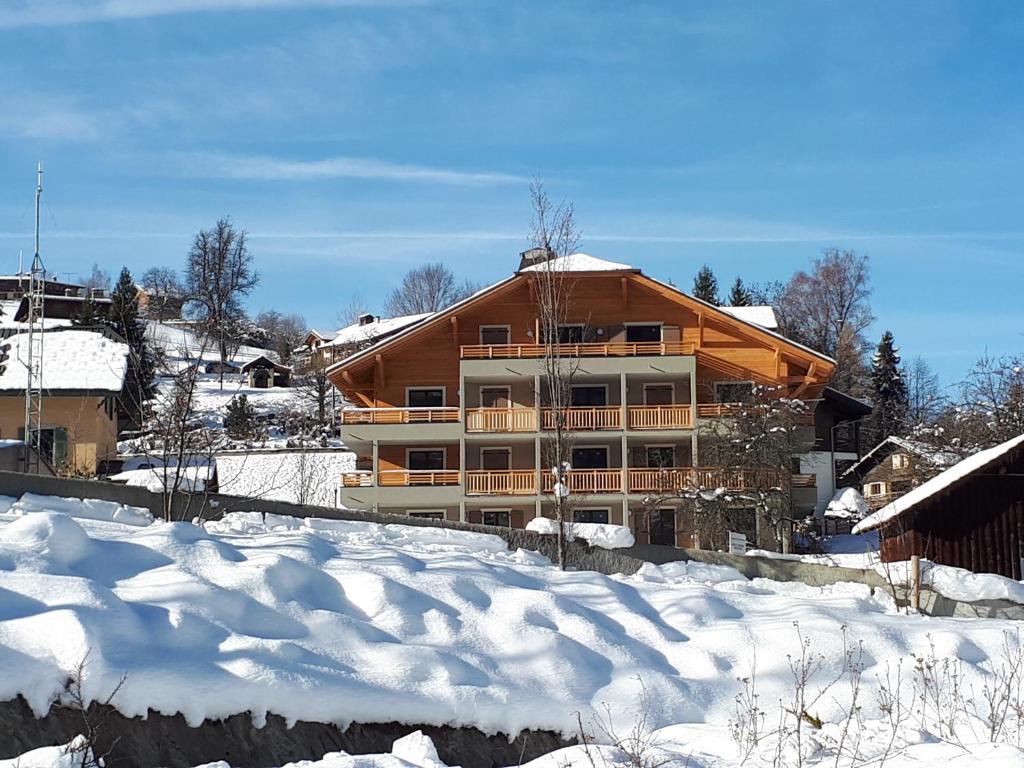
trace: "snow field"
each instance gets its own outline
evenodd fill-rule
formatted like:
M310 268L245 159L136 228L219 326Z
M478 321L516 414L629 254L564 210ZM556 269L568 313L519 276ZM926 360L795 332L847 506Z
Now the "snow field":
M897 615L887 597L855 583L821 588L742 578L730 569L694 563L647 566L631 577L560 571L536 553L509 552L498 537L443 529L233 513L203 528L185 523L126 524L116 520L120 509L71 500L30 497L8 502L0 517L0 666L0 700L23 694L36 713L44 714L88 651L83 691L102 700L128 675L113 704L128 715L181 712L190 723L249 711L258 724L269 711L291 720L466 725L511 735L526 727L576 733L576 711L589 723L609 705L611 726L628 733L644 700L650 725L677 758L688 753L708 768L738 764L726 730L740 685L755 664L761 706L770 711L793 690L787 656L800 651L794 622L824 661L816 681L833 678L845 661L842 627L864 646L863 715L878 718L877 681L886 668L934 646L936 657L961 660L966 682L980 689L1017 623ZM817 704L813 713L831 729L844 707L842 689ZM368 765L367 758L329 757L321 765ZM996 765L1013 765L1020 754L999 746ZM935 750L932 740L923 737L913 749ZM535 768L556 768L558 752Z

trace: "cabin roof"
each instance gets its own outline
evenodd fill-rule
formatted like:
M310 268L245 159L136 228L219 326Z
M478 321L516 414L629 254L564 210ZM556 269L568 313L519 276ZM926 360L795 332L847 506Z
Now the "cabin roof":
M959 461L960 456L954 453L941 451L925 443L902 437L890 436L881 441L844 472L844 476L858 473L863 467L876 464L892 453L898 450L906 451L922 458L936 466L946 467Z
M253 359L242 365L240 371L246 373L253 368L272 368L276 371L283 372L291 372L293 368L279 363L266 356L262 355Z
M523 267L519 272L537 272L551 270L561 272L605 272L628 271L640 271L630 265L601 259L585 253L575 253Z
M880 527L924 504L940 494L960 485L973 475L1009 460L1024 443L1024 435L1020 435L996 446L979 452L959 462L870 515L853 528L853 533L864 533Z
M128 345L117 338L116 334L86 329L46 330L37 335L34 342L42 345L42 389L47 395L76 393L117 394L123 389L129 352ZM0 392L9 393L24 392L27 384L28 333L19 333L3 340L0 347L7 356L0 364Z

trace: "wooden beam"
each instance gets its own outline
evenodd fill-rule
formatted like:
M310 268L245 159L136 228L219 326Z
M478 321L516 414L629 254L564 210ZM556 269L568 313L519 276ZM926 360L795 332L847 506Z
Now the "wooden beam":
M527 281L529 296L531 303L535 303L536 300L535 295L535 287L534 280L531 276Z
M781 348L776 346L774 358L775 372L775 378L779 379L781 375Z
M351 386L355 388L355 384L350 372L346 370L342 372L342 376L343 380Z
M705 326L704 322L705 316L703 312L698 312L698 325L699 331L697 347L698 349L703 347L704 343L704 330Z
M626 277L620 278L621 282L622 299L623 309L628 308L628 281Z
M453 341L456 347L460 346L459 345L459 341L458 320L456 315L452 315L450 319L453 335Z
M386 382L384 364L383 360L382 355L378 353L375 356L375 361L377 366L380 382L381 388L386 387Z

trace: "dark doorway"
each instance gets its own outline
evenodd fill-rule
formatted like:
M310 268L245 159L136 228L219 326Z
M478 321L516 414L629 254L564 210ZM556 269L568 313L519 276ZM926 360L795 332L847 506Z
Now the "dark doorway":
M424 471L435 470L433 471L445 469L445 452L442 450L410 450L408 454L408 470L415 470Z
M675 520L675 510L667 509L659 509L651 512L649 534L651 544L669 546L676 546Z
M649 325L626 325L626 338L627 342L651 342L660 343L662 340L662 327L659 323Z
M604 447L594 447L592 448L574 448L572 452L572 465L573 469L608 469L608 449Z
M607 405L607 389L603 386L573 386L571 392L571 405L574 407L602 407Z

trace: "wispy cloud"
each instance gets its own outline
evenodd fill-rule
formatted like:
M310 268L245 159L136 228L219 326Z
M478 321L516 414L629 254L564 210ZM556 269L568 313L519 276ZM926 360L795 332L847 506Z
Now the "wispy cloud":
M173 172L195 177L267 181L315 181L347 178L399 182L414 182L469 186L527 183L527 177L497 172L467 171L344 156L305 161L290 160L265 156L239 156L214 153L180 153L173 156Z
M59 26L138 19L181 14L238 11L293 9L303 7L342 7L349 6L421 4L415 0L20 0L16 0L0 14L0 29L48 26Z

